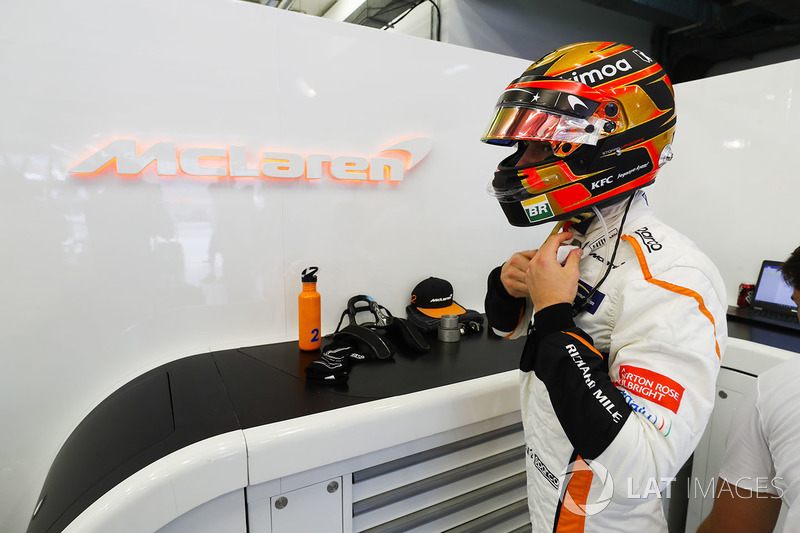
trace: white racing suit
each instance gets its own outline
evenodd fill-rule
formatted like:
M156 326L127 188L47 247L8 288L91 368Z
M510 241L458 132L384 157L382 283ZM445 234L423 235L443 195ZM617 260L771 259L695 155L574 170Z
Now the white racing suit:
M531 300L511 297L502 286L499 267L489 275L486 314L496 334L512 338L528 334L520 364L522 416L526 443L528 504L534 532L667 532L660 494L691 455L703 433L713 407L716 378L727 339L726 300L723 282L715 266L690 240L654 218L642 192L636 192L629 210L611 271L590 300L590 306L573 318L571 304L559 304L536 312L530 330ZM575 244L583 248L577 301L583 300L607 269L627 200L601 210L610 238L605 247L606 231L598 217L591 218L583 235L574 226Z

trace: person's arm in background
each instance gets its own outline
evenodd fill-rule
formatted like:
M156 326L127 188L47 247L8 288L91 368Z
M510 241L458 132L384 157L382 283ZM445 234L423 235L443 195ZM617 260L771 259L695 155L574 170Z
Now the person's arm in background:
M712 512L700 526L697 533L771 533L775 526L781 509L781 500L777 495L755 492L732 485L720 478Z
M756 533L771 533L780 514L781 500L773 484L766 483L775 479L774 462L767 441L759 408L760 379L755 388L743 398L731 422L725 453L720 471L714 505L710 514L698 529L698 533L735 533L739 532Z

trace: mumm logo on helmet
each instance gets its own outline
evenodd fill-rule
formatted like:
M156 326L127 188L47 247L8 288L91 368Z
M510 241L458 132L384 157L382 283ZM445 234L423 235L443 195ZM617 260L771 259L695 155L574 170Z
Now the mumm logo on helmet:
M632 71L632 67L626 59L620 59L615 62L606 64L601 67L597 68L586 69L581 72L576 71L572 72L572 80L591 86L603 81L616 78L620 72Z
M606 61L593 63L576 70L571 73L571 79L589 86L593 86L607 82L623 75L629 71L635 70L630 61L637 65L636 70L654 65L654 60L638 49L632 49L611 57Z

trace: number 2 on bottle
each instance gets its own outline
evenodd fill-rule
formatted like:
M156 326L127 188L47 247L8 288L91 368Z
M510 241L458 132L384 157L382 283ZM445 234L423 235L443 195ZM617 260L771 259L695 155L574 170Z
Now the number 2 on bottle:
M320 330L316 328L315 327L312 331L312 337L311 342L316 342L320 340L319 333L320 335Z

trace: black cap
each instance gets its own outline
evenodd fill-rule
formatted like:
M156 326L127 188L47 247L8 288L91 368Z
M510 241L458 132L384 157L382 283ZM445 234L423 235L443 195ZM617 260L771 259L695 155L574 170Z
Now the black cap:
M453 300L453 288L450 282L439 278L430 277L419 283L412 292L411 302L411 306L420 312L430 317L438 318L447 314L460 315L466 313L465 309Z

